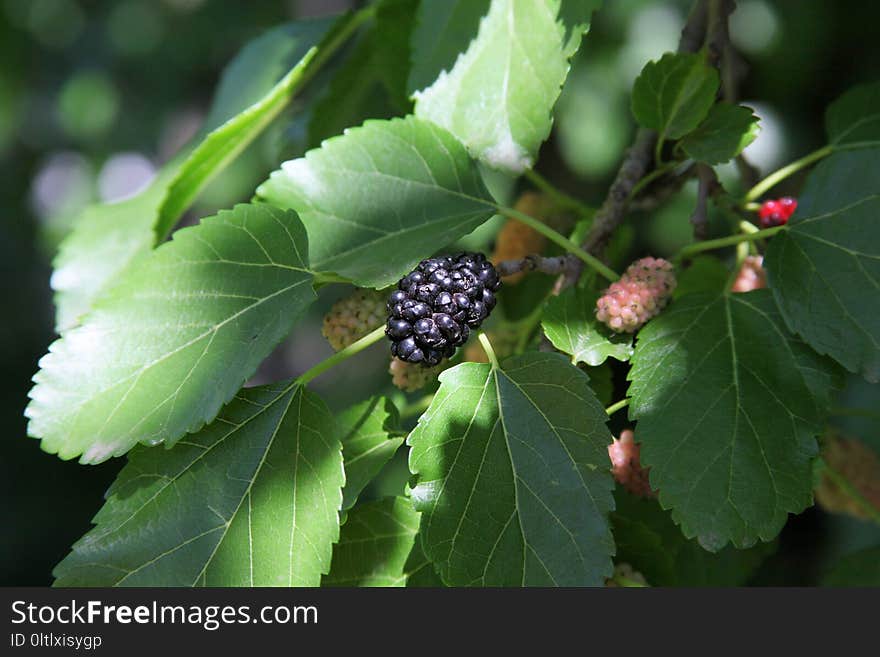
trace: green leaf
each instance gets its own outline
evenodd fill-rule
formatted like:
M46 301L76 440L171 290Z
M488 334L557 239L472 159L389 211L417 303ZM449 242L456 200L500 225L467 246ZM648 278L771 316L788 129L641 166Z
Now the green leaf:
M706 116L714 102L719 85L719 77L717 71L707 63L702 55L685 53L666 53L660 60L647 63L633 85L631 102L633 114L640 125L658 131L660 139L678 139L696 128Z
M799 334L817 352L831 356L850 371L857 372L873 383L880 379L880 229L877 219L880 203L877 181L880 176L880 148L837 152L821 162L811 174L804 188L797 212L783 231L771 240L765 258L769 284L789 328Z
M392 457L403 443L404 437L399 429L399 414L393 403L385 397L375 397L364 402L354 405L336 417L341 430L345 464L346 482L343 494L343 510L351 508L360 494Z
M295 384L279 384L242 390L215 421L169 450L138 446L108 492L106 503L93 520L96 526L73 546L72 552L55 568L56 586L316 586L330 565L333 543L338 539L343 476L341 450L332 415L318 396Z
M677 284L673 292L673 300L689 294L707 292L721 294L725 289L730 273L722 261L713 256L703 255L697 255L684 271L677 272Z
M866 549L843 556L822 581L822 585L828 587L880 587L880 546Z
M517 0L492 0L488 12L481 21L477 34L466 51L460 55L451 69L442 73L430 86L415 93L416 115L445 127L465 144L473 155L493 167L512 173L519 173L532 166L539 146L549 135L552 122L552 111L569 69L569 57L576 51L582 33L587 30L591 13L601 5L600 0L539 0L532 2ZM478 8L467 9L467 17L472 19ZM457 9L448 9L446 14L455 18Z
M775 543L761 543L749 549L741 550L728 546L716 553L707 552L697 541L686 539L672 520L668 512L662 510L655 500L641 499L618 490L615 495L616 511L611 515L618 562L626 562L642 573L652 586L703 586L726 587L744 585L764 560L776 550Z
M41 360L26 415L30 418L29 435L42 439L42 449L66 459L81 455L81 463L96 463L125 453L138 442L172 442L210 421L290 329L315 296L305 256L308 247L305 233L295 214L268 207L241 205L176 233L175 238L141 260L96 305L83 324L62 334Z
M116 203L92 205L84 209L75 220L72 231L61 243L53 264L54 270L50 280L56 308L56 331L61 332L76 325L108 285L113 283L124 269L149 252L155 243L154 225L169 184L177 172L182 156L178 156L162 169L147 188L133 197Z
M331 31L334 21L326 20L297 23L273 30L252 47L259 52L271 49L262 66L270 69L274 59L279 65L274 72L284 74L276 84L259 96L257 101L234 116L208 134L186 159L169 187L167 195L161 207L155 230L159 240L172 229L177 220L205 186L257 137L287 105L295 93L299 91L307 80L314 61L322 50L330 49L328 42L337 39L346 26L344 22ZM239 69L246 67L242 64L236 71L236 79L240 79ZM295 59L289 54L293 49L299 57ZM285 58L277 49L288 52ZM297 62L289 69L289 61Z
M760 129L758 117L754 115L751 108L739 106L724 102L719 102L710 109L708 115L696 129L682 140L681 145L686 154L695 160L714 165L726 162L738 155L756 138Z
M672 516L687 538L697 536L702 546L714 551L731 542L738 547L748 547L758 540L770 541L779 531L790 513L798 513L812 503L811 462L818 452L814 437L822 431L827 394L818 399L812 389L822 380L816 373L831 366L787 333L768 290L720 296L697 294L680 298L639 333L630 374L631 418L637 420L642 464L651 468L650 480L664 508L672 508Z
M613 333L595 319L595 306L597 294L579 289L570 289L564 293L549 300L543 313L542 326L546 335L557 349L572 356L572 362L577 363L581 362L591 366L601 365L609 356L625 363L632 354L632 336Z
M476 228L493 214L492 201L475 165L461 145L446 130L412 117L387 121L370 121L331 140L299 159L286 162L256 192L268 203L297 210L309 235L310 261L315 271L334 272L363 287L381 288L395 282L424 258Z
M203 187L261 132L305 82L306 67L316 53L315 48L334 21L324 20L287 24L271 31L247 45L224 72L205 127L190 146L165 166L151 185L138 195L118 203L91 206L76 220L73 231L61 245L54 263L52 286L56 292L57 328L60 332L77 324L99 296L132 264L162 240Z
M308 126L308 148L318 147L323 140L341 134L346 128L358 126L368 119L385 119L410 112L412 104L405 93L405 83L408 70L408 43L415 10L415 0L383 0L376 5L376 21L372 27L355 46L333 77L326 91L313 106Z
M828 107L825 118L826 128L831 144L837 149L880 145L880 81L854 87L845 93Z
M440 374L441 387L410 437L410 469L419 479L411 494L417 510L422 511L421 532L423 548L447 585L558 586L601 585L612 570L610 556L614 549L606 516L613 506L607 449L611 437L605 425L607 417L589 387L588 378L559 355L533 352L507 360L500 370L484 364L465 363Z
M376 501L357 505L348 515L348 520L342 528L339 543L335 546L330 573L323 578L322 586L390 587L407 586L411 576L419 576L419 571L432 568L421 552L417 539L420 514L413 509L411 501L403 497L391 497Z
M444 2L420 2L416 17L416 23L411 42L412 54L412 64L409 75L407 87L410 94L430 86L442 72L451 70L460 54L467 50L471 42L477 35L481 19L487 14L492 0L448 0Z

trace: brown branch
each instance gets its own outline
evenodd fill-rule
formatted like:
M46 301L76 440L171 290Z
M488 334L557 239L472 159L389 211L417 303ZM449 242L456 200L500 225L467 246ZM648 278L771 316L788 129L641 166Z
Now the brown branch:
M656 133L652 130L641 128L637 133L633 144L628 150L605 199L601 207L597 210L589 233L582 246L586 250L597 256L603 251L610 237L625 218L633 189L640 179L649 171L653 161L653 153L657 137ZM709 19L709 3L717 0L698 0L691 12L685 25L682 30L678 48L678 52L696 52L702 47L706 39ZM569 270L557 284L555 290L557 292L577 282L583 269L583 263L571 256L572 263Z

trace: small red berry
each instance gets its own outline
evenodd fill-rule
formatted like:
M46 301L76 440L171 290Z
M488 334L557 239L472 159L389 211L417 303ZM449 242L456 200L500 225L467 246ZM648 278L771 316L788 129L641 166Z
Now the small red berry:
M780 202L773 200L769 200L764 202L761 206L759 210L759 218L763 220L767 219L775 213L779 213L780 209Z
M788 220L794 212L797 206L797 200L791 197L784 197L777 200L769 200L764 202L758 211L759 223L762 228L768 228L786 224Z
M795 211L797 207L797 200L791 197L784 197L780 198L778 202L785 220L789 219Z

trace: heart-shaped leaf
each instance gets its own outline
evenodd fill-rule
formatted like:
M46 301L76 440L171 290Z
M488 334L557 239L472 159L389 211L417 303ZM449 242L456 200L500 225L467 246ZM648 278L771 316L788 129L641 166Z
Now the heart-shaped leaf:
M422 511L421 534L423 548L447 585L518 586L581 586L602 584L611 571L612 544L607 516L613 505L607 448L611 437L605 425L607 417L590 388L587 376L558 354L530 353L507 360L501 368L468 362L440 374L441 386L410 437L410 469L419 479L411 493L417 510Z
M687 538L696 536L705 548L716 551L731 541L736 547L749 547L758 540L770 541L780 531L790 513L798 513L812 503L811 462L818 452L815 437L822 431L828 393L817 396L818 386L836 381L834 364L814 353L787 333L769 291L759 290L744 294L713 295L697 294L682 297L640 331L630 371L631 418L636 420L642 464L650 468L650 482L664 508L669 508Z

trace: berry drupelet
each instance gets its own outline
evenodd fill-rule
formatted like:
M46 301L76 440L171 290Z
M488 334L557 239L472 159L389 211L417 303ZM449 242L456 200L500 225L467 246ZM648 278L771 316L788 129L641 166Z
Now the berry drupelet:
M466 342L472 329L477 329L496 304L495 292L501 287L500 277L482 253L462 253L455 256L443 256L422 261L417 268L398 282L397 289L392 292L387 302L388 318L385 332L391 341L391 354L404 361L421 364L427 367L436 365L444 358L452 356L456 348Z
M784 197L777 200L769 200L764 202L758 211L759 223L762 228L768 228L786 224L796 209L797 207L797 201L791 197Z

